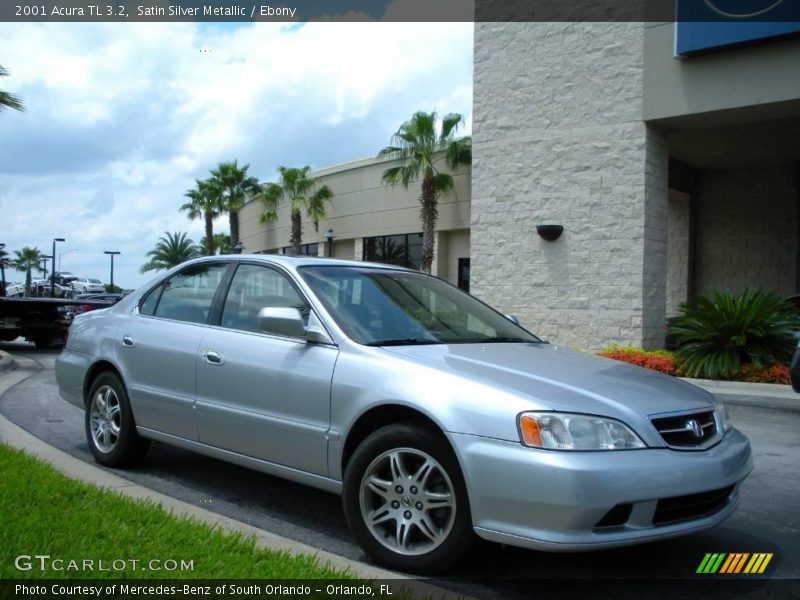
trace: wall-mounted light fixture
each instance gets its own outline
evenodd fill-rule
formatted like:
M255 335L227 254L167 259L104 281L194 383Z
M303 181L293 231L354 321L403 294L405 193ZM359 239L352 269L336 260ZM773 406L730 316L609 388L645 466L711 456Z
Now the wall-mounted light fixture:
M549 241L554 241L560 237L563 231L563 225L536 225L537 232L544 240Z

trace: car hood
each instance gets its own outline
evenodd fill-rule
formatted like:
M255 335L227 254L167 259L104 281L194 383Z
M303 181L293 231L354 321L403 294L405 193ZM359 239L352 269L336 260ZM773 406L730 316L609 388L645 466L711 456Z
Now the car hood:
M532 409L580 412L623 418L633 412L643 416L667 412L708 408L713 405L713 396L705 390L676 378L620 362L570 350L546 343L496 343L482 344L426 345L386 347L387 351L428 366L509 391L530 400Z

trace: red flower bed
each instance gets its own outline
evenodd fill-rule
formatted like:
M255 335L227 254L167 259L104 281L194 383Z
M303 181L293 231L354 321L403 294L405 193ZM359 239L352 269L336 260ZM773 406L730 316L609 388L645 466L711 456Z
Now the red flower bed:
M630 364L658 371L667 375L682 376L683 372L680 362L672 355L663 351L650 352L636 349L622 349L613 347L598 353L599 356L621 361ZM789 384L789 368L785 365L774 365L761 369L756 369L752 364L742 365L740 372L726 380L756 383Z
M673 357L660 355L643 351L612 350L607 352L600 352L598 355L638 366L655 370L670 375L676 375L675 361Z

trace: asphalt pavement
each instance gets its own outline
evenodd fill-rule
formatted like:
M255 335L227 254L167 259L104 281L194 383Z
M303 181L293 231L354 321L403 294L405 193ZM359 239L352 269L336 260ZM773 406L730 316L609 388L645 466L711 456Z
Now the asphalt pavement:
M634 597L656 597L681 591L681 597L715 597L734 593L749 597L784 597L800 592L800 472L796 465L800 444L800 395L796 408L762 399L735 398L728 406L735 425L749 437L753 445L755 469L743 485L741 507L728 521L711 530L680 538L621 549L584 553L549 554L478 542L466 561L444 579L435 579L436 585L477 598L528 598L546 590L571 592L560 597L577 597L583 589L597 591L610 582L618 598L621 580ZM143 463L134 469L113 472L140 485L254 526L351 559L368 561L345 526L339 497L156 442ZM85 440L82 411L59 398L52 368L57 351L36 351L30 343L0 343L0 349L35 361L35 374L7 391L0 399L0 410L8 419L57 448L87 462L93 462ZM757 580L712 578L696 575L696 569L707 552L771 552L775 554L766 573Z

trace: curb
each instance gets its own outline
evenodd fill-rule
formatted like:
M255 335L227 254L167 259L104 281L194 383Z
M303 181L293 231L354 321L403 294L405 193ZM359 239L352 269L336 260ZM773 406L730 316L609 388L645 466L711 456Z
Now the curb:
M302 554L314 556L323 564L338 570L346 570L359 578L379 580L407 580L413 596L449 597L464 596L404 575L340 556L273 533L193 505L150 489L74 457L50 445L29 433L0 414L0 441L43 460L66 476L102 488L109 489L132 499L146 499L159 504L164 511L176 517L190 518L218 528L227 533L236 532L255 537L257 548L288 552L293 555ZM0 374L0 396L35 373L26 369ZM22 366L31 361L25 359L17 359Z
M10 354L4 351L0 351L0 374L15 369L16 365L15 358Z
M743 396L755 398L765 397L790 399L796 401L798 408L800 408L800 394L794 392L790 385L739 382L686 378L679 378L684 381L698 386L715 394Z

